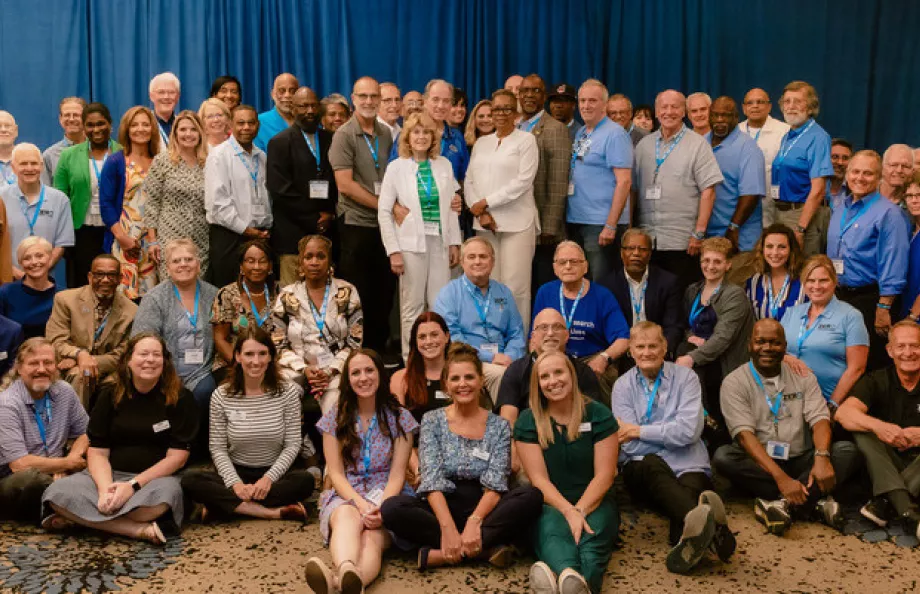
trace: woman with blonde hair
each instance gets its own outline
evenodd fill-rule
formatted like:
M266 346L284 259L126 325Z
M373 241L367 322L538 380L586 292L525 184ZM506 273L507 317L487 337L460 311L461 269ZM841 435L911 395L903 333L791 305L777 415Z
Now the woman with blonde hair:
M50 317L57 288L51 276L51 261L53 247L49 241L39 236L31 236L24 239L16 249L16 256L20 269L25 273L21 279L0 286L0 315L21 325L24 339L45 335L46 324Z
M99 183L99 199L102 218L107 228L104 250L110 251L120 261L125 296L136 301L157 284L157 265L150 255L150 246L155 243L155 238L148 234L144 219L147 194L141 190L153 160L160 150L160 135L155 132L156 120L153 112L148 107L136 106L129 109L123 116L119 125L119 143L124 150L113 154L106 160Z
M470 150L480 137L495 132L495 127L492 118L492 103L490 99L483 99L473 108L466 123L464 137L467 144Z
M378 206L378 219L383 242L393 273L399 276L402 353L404 359L408 356L410 330L417 317L432 307L440 291L450 280L450 269L459 263L459 247L462 241L458 218L451 210L451 199L461 188L454 176L451 162L439 154L441 131L428 114L420 113L409 116L399 137L399 158L389 165L383 180Z
M147 198L144 219L150 240L150 254L159 266L160 279L167 277L166 263L161 256L161 247L175 240L185 238L191 239L197 247L202 276L206 276L208 267L209 233L204 201L204 168L208 149L201 122L196 114L188 109L177 114L173 124L167 151L158 155L154 159L144 185Z
M227 140L230 135L231 112L226 102L218 98L212 97L202 102L197 114L200 121L204 128L204 135L207 141L207 148L212 148Z

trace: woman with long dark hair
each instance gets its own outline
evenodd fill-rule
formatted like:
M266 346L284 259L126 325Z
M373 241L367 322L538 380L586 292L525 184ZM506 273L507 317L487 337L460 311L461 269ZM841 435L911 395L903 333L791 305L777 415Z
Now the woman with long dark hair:
M754 249L754 265L757 272L744 283L745 292L751 301L756 319L771 318L780 321L787 309L805 301L807 298L803 290L799 274L804 263L804 256L792 229L780 222L765 228Z

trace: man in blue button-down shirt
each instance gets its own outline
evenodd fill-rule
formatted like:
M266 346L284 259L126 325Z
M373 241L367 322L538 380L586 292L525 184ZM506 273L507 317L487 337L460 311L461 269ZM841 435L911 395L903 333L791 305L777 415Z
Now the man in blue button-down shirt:
M886 366L885 337L891 326L891 307L906 285L909 245L909 223L900 208L884 198L879 192L882 165L880 156L874 151L864 150L856 153L850 160L846 173L847 186L851 194L835 206L828 229L828 256L833 260L838 279L837 296L863 313L866 328L874 328L875 332L870 332L870 349L867 369L871 371Z
M670 519L669 543L674 547L667 560L668 569L680 573L688 572L713 544L722 560L727 560L734 551L735 541L728 527L722 502L713 490L708 452L701 439L704 417L699 380L691 370L665 361L667 346L661 327L645 320L632 327L628 348L637 365L617 380L610 404L619 424L620 458L625 483L634 498L652 503Z

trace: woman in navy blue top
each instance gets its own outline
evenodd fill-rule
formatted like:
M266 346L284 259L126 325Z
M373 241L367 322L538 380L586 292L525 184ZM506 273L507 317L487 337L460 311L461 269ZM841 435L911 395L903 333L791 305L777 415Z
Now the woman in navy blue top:
M54 296L57 288L50 276L52 246L44 237L32 236L23 240L18 247L16 252L18 264L24 275L18 280L0 286L0 314L20 324L26 339L45 335L45 326L51 314Z

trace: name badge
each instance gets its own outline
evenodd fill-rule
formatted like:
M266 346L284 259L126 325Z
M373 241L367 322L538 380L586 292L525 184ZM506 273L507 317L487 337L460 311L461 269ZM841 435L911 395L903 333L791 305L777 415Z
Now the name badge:
M842 259L832 259L833 266L835 271L838 276L844 274L844 263Z
M244 411L229 411L228 415L230 421L243 421L247 420L247 413Z
M183 362L186 364L204 364L204 350L199 348L195 349L188 349L184 351L183 358Z
M309 191L311 199L328 199L329 195L329 185L328 181L322 180L314 180L309 182Z
M475 458L479 459L483 461L488 461L490 458L490 453L478 447L473 449L471 455Z
M258 217L262 217L266 215L267 210L264 204L257 203L253 203L251 209L252 207L252 215Z
M790 446L789 442L768 441L766 451L771 458L784 461L789 459Z
M497 343L485 343L480 346L480 350L494 355L498 354L499 351Z
M435 393L435 399L438 400L449 400L449 397L447 393L441 390L437 390Z
M567 195L572 197L575 193L575 186L574 182L569 182L567 191Z
M8 357L8 353L7 351L3 351L1 352L0 353L0 361L6 360Z
M649 186L646 191L646 200L660 200L662 192L661 187L656 185L657 186Z
M592 423L588 422L584 422L579 425L579 431L580 433L584 433L591 432L592 430Z
M170 424L168 420L165 420L160 422L153 425L152 428L155 433L159 433L170 429Z
M101 215L101 211L100 204L96 201L91 201L89 209L89 213L92 215Z
M378 181L374 182L374 194L378 196L380 195L382 187L382 183Z
M424 232L426 236L433 236L440 237L440 224L437 222L424 222Z
M333 365L335 361L335 357L330 353L325 351L318 354L317 359L317 366L320 368L327 368Z
M383 499L384 491L378 487L367 494L365 497L366 500L371 503L378 507L381 505Z
M780 189L779 185L771 185L770 190L770 195L771 199L775 200L779 200L780 198Z

